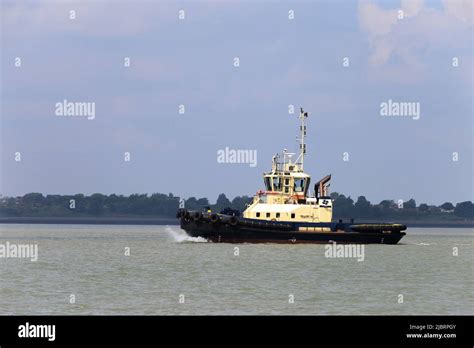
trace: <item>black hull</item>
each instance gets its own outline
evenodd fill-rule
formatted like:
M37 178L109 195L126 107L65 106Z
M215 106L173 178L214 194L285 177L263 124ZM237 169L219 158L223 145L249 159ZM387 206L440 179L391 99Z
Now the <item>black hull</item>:
M181 216L181 227L189 236L200 237L212 242L235 243L284 243L288 244L307 243L314 243L325 244L333 242L343 244L397 244L406 233L400 230L406 226L391 224L384 224L385 231L379 228L380 224L371 224L357 225L346 223L291 223L265 222L240 218L229 221L229 217L219 215L219 220L212 222L204 216L199 219L194 219L189 216ZM323 227L331 230L328 232L302 232L297 229L309 226L319 228ZM390 229L390 226L398 226ZM364 230L359 226L364 226Z

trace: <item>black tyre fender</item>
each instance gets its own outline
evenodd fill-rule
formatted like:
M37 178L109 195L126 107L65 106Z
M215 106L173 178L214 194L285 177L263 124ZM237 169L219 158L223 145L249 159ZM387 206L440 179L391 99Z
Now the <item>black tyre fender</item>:
M218 214L214 213L210 215L210 219L211 223L215 224L219 222L220 220L220 218Z
M236 226L238 224L239 220L236 216L232 216L231 218L230 216L229 223L232 226Z
M200 211L197 211L193 213L192 216L193 220L195 221L199 221L201 220L203 215L202 214Z

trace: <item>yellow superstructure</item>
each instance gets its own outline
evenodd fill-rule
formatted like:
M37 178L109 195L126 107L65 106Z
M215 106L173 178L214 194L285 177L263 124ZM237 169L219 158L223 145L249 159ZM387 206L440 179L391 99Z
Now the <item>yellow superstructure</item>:
M311 176L304 172L304 159L306 152L306 146L305 142L306 132L306 128L305 121L309 114L302 109L299 117L301 122L300 129L301 133L300 142L300 153L298 158L293 162L292 158L295 154L283 150L283 157L281 162L278 154L273 157L272 164L272 170L264 174L265 191L259 191L254 197L253 201L242 214L244 218L274 221L315 222L331 222L332 218L332 201L328 194L329 181L331 176L327 176L315 184L314 195L309 197L309 189L311 181Z

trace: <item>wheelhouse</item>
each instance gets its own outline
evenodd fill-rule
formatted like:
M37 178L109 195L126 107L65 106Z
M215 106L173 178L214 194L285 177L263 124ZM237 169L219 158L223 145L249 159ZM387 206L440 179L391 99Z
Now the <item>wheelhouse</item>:
M275 173L269 173L264 175L264 181L266 192L270 194L275 194L296 195L306 197L310 186L311 179L309 175L304 173L292 173L279 172Z

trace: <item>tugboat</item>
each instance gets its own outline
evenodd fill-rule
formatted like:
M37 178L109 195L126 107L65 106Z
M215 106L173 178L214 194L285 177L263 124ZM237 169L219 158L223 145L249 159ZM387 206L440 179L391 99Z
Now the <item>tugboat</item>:
M314 195L308 195L311 179L310 175L304 172L304 160L306 153L306 146L305 141L307 130L305 122L309 114L301 108L300 117L300 152L298 158L293 162L294 153L290 153L285 149L281 158L277 153L273 158L271 171L263 174L265 189L258 191L242 215L238 212L227 209L219 213L209 211L188 211L184 209L179 209L177 215L180 220L180 226L189 235L193 237L201 237L213 242L240 243L308 243L397 244L405 234L406 226L401 224L385 223L355 223L352 218L350 222L332 222L332 200L328 192L331 175L326 176L314 184Z

